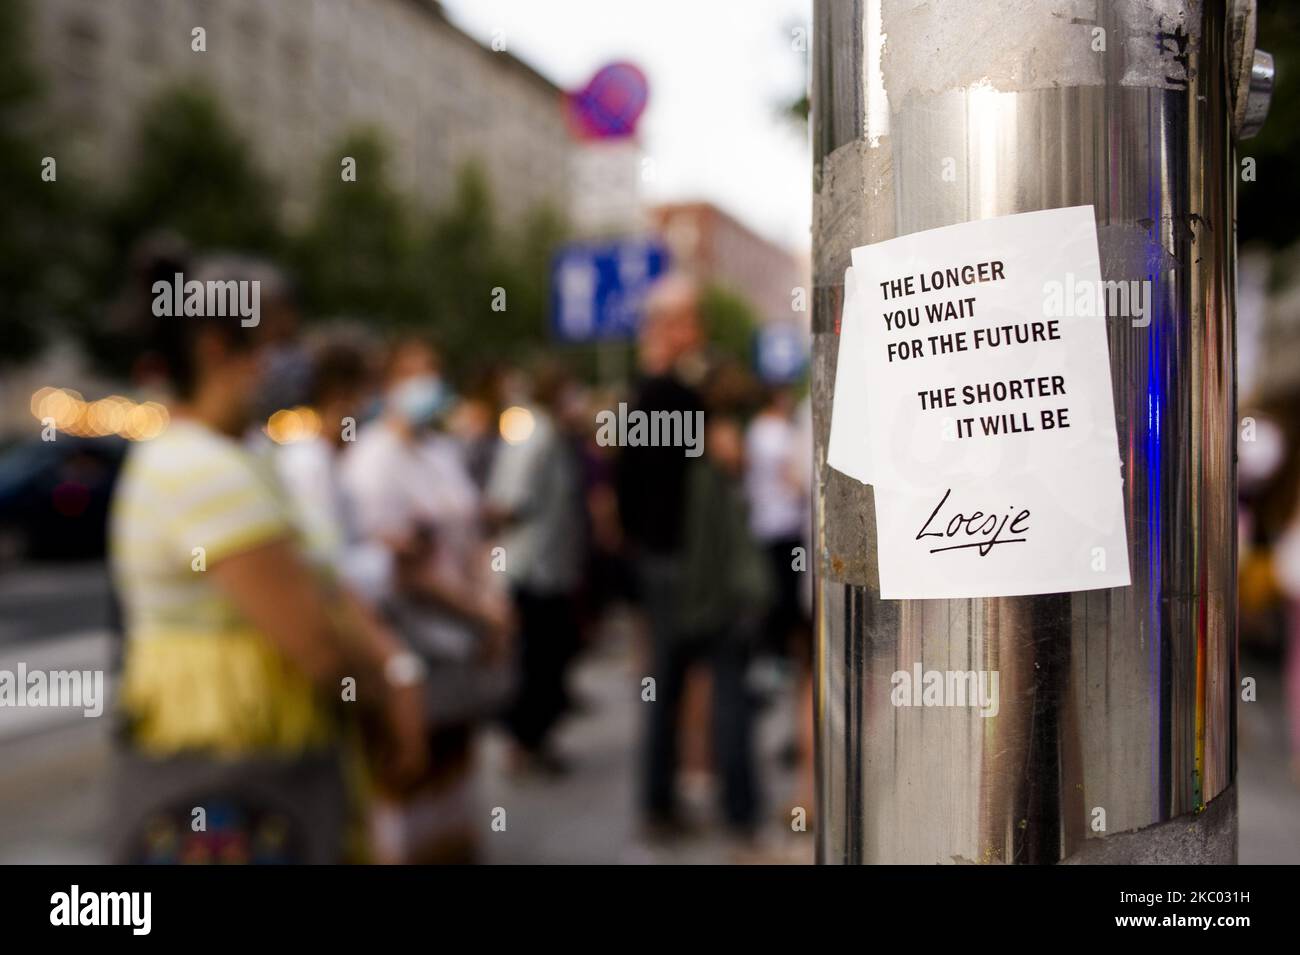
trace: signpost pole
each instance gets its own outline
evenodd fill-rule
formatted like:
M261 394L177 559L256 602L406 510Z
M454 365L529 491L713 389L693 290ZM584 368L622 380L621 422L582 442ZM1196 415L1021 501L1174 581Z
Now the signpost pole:
M1253 4L1098 2L1096 23L1068 13L1075 5L999 0L912 5L879 0L815 0L813 73L815 287L813 369L815 460L817 807L818 857L827 863L1231 862L1236 858L1235 734L1237 698L1235 563L1234 138L1257 122L1268 91L1254 52ZM1147 316L1109 314L1106 320L1132 584L1125 587L1043 595L934 600L880 599L874 490L825 466L845 272L852 249L904 234L1003 215L1081 205L1095 207L1103 280L1146 283ZM999 673L1001 698L995 717L968 707L929 709L893 705L893 674L925 670Z

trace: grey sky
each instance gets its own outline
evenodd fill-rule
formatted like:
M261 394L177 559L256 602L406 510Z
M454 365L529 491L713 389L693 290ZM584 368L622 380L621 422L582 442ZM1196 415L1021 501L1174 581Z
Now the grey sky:
M450 19L485 44L501 30L508 49L566 89L582 86L601 65L620 58L636 63L649 78L650 100L639 129L646 155L654 159L654 177L643 186L649 201L701 199L712 201L764 235L796 251L809 247L810 163L807 135L780 113L783 105L798 96L804 85L805 56L794 49L792 29L809 29L810 0L443 0Z

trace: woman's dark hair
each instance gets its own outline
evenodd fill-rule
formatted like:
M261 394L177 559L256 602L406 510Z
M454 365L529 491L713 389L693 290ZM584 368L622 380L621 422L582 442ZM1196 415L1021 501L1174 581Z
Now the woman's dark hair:
M195 281L202 283L258 282L259 311L264 310L268 304L289 294L287 283L277 269L259 261L235 256L208 256L192 261L188 269L178 268L174 256L151 262L149 288L151 295L145 349L161 361L164 373L178 399L192 398L198 379L197 344L203 336L217 336L231 352L247 352L262 340L257 324L244 325L246 318L233 309L223 309L227 314L193 316L175 313L175 283Z
M310 400L317 405L330 398L342 394L353 393L364 388L371 382L374 370L370 355L362 343L339 336L323 340L313 349L310 391Z

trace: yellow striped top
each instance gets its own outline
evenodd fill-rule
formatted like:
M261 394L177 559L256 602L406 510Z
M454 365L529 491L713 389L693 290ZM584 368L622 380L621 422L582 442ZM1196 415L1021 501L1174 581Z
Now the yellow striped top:
M330 710L308 679L247 622L231 598L218 587L207 570L224 558L293 534L289 508L269 469L238 442L196 422L178 418L159 438L133 446L118 480L110 520L110 565L123 608L127 641L121 698L136 746L156 754L203 751L235 755L269 751L303 751L333 740L335 728Z

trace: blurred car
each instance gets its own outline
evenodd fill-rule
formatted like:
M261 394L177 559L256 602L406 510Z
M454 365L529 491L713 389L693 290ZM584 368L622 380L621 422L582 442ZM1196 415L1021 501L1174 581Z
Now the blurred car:
M5 538L7 556L36 561L81 561L105 558L108 511L114 485L129 443L119 437L78 437L61 433L54 441L30 440L11 445L0 453L0 537Z

